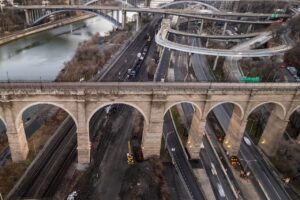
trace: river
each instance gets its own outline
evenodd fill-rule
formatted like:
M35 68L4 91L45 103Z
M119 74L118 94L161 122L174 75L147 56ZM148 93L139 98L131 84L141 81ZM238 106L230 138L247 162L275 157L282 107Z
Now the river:
M79 22L73 23L72 25L68 25L42 32L17 40L0 47L0 81L15 80L13 81L28 80L46 80L51 81L55 79L60 70L64 67L64 63L72 58L79 43L90 38L94 34L98 32L102 35L114 29L111 23L99 17L95 17ZM72 28L74 31L70 32Z

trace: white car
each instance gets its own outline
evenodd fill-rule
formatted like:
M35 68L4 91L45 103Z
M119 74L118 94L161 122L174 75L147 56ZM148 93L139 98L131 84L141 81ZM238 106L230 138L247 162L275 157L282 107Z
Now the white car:
M251 140L250 142L249 138L245 137L243 137L244 142L249 146L251 146Z
M218 182L217 186L219 194L221 197L225 197L225 193L223 188Z

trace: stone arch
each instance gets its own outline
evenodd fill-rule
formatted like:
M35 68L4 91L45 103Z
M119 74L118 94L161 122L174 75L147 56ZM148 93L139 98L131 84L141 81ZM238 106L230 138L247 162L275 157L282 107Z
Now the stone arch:
M149 123L149 121L146 114L143 110L142 108L141 108L137 105L133 103L127 102L117 102L113 101L115 102L108 102L100 105L93 109L93 111L89 113L87 120L86 126L87 124L87 130L89 130L89 125L90 121L92 118L96 113L97 112L107 106L117 104L121 104L129 106L133 108L134 108L139 111L139 113L143 116L145 124L148 125Z
M206 119L209 113L215 108L223 104L228 104L226 103L232 104L238 107L239 109L238 111L240 112L237 113L239 118L242 119L243 119L243 118L245 114L243 107L238 103L233 101L225 101L223 102L217 102L212 104L210 108L208 108L208 109L204 114L205 119Z
M187 103L191 104L195 107L197 108L201 115L202 117L203 112L202 114L202 110L197 103L190 101L177 101L179 102L175 102L169 105L167 105L164 111L163 116L165 116L168 111L174 106L179 105L182 103Z
M17 126L22 123L23 123L22 117L24 112L25 111L29 108L38 105L44 105L42 104L51 105L62 109L69 114L69 115L73 120L77 128L78 128L78 123L77 119L72 112L71 112L64 106L58 103L50 102L35 102L33 103L29 103L21 108L18 112L16 116L15 122L16 130L18 130L18 128Z
M294 113L299 109L300 109L300 105L299 105L297 106L296 106L289 111L286 116L286 119L289 119L293 114Z
M283 120L285 117L287 113L286 110L285 106L282 103L273 101L268 101L266 102L262 102L258 103L251 107L249 111L246 114L245 118L248 119L251 114L254 111L261 106L268 104L272 104L276 106L278 107L276 108L280 108L281 112L282 113L276 113L281 115L279 117Z

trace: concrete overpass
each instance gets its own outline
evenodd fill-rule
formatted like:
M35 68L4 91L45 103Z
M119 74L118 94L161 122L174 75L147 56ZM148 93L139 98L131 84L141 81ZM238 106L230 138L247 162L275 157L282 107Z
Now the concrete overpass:
M201 142L208 114L216 107L225 103L232 103L236 106L224 141L224 146L231 155L237 154L247 122L248 116L258 107L267 103L272 103L276 106L272 113L272 120L269 121L263 134L264 142L262 146L266 153L273 152L277 147L277 142L280 140L291 115L296 109L300 108L300 83L266 83L256 84L234 83L155 83L151 82L139 83L114 83L104 82L96 83L92 82L80 83L77 82L73 83L0 83L0 118L6 126L9 143L13 161L18 161L26 159L28 152L28 146L26 138L22 119L22 115L25 110L33 105L42 104L49 104L57 106L65 110L73 119L77 127L78 147L78 163L90 163L90 157L89 121L96 112L107 105L120 103L129 105L137 109L144 116L144 128L142 144L144 156L159 155L161 144L163 122L165 113L174 105L184 102L191 102L200 114L200 122L198 125L198 132L189 135L188 141L191 142L187 149L193 154L199 154Z
M272 56L277 54L281 54L292 48L291 44L280 45L272 48L264 49L247 50L229 49L214 49L210 48L198 47L182 44L168 40L168 34L169 34L168 30L170 30L170 20L166 19L164 19L163 18L161 27L155 37L156 43L161 46L170 49L184 52L192 54L199 54L217 56L222 56L239 57L237 58L244 57L257 57ZM257 40L262 40L266 37L268 37L269 37L268 32L264 33L263 33L256 37L252 39L249 43L245 43L248 45ZM260 37L263 34L265 37Z
M117 12L122 11L122 22L123 27L126 20L126 12L149 13L155 14L170 15L182 16L183 17L195 19L200 19L210 21L216 21L232 23L251 24L271 24L274 22L265 19L261 20L249 20L229 19L225 17L233 17L237 18L242 17L263 18L267 18L271 17L271 14L247 13L230 13L215 11L210 12L212 13L203 13L192 10L165 9L155 8L157 9L147 8L121 7L115 6L108 6L86 5L49 5L45 6L41 5L32 5L28 6L6 7L3 9L15 9L24 10L26 15L26 22L33 22L41 18L44 18L46 14L50 17L51 13L55 14L55 12L62 11L68 12L73 10L78 11L103 13L105 14L112 13L110 17L113 17L116 21L120 21L118 16L114 17L114 13L119 13ZM286 15L279 15L282 17L289 17ZM215 16L223 16L223 18L217 17ZM47 11L43 15L43 11Z

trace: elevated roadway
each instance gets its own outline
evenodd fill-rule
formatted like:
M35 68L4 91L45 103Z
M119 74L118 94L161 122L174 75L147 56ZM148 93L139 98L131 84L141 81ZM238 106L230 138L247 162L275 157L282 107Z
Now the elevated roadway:
M244 57L259 57L270 56L278 54L282 54L293 47L290 45L282 45L275 47L266 49L246 50L242 50L229 49L231 50L225 49L214 49L199 47L190 46L190 45L181 44L168 40L168 31L170 28L170 21L165 19L162 22L161 28L158 32L155 37L155 39L158 45L174 50L181 51L193 54L201 54L205 55L222 56L239 57L237 58Z
M247 13L224 13L219 12L207 13L201 13L190 10L166 9L136 8L128 7L106 6L102 6L80 5L50 5L46 6L38 5L32 5L30 6L6 7L3 9L10 9L33 10L45 9L50 10L93 10L93 11L97 10L120 11L132 12L145 13L151 13L156 14L173 15L180 16L189 18L202 19L210 21L221 21L234 23L249 24L272 24L274 21L264 20L260 21L260 20L249 21L244 20L230 19L215 17L212 16L240 17L271 17L271 14Z
M166 30L170 33L178 35L191 37L200 38L218 39L221 40L233 40L249 38L255 37L259 35L260 33L259 32L246 34L238 35L210 35L202 33L198 34L194 33L190 33L176 30L171 28L169 28Z

